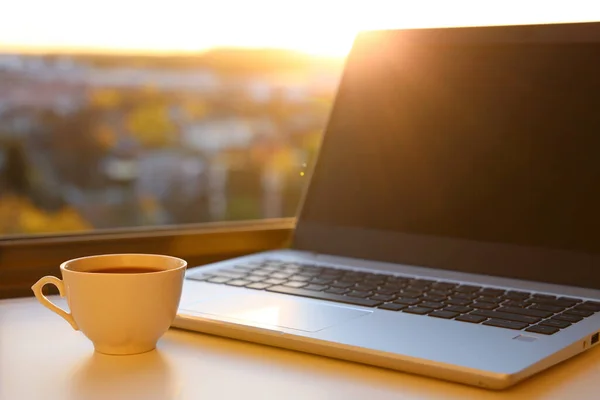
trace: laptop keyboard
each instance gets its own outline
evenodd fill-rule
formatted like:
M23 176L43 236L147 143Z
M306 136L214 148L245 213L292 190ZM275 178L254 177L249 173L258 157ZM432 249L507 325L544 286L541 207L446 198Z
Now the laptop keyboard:
M252 262L209 272L199 271L189 275L189 279L284 294L425 316L531 332L548 335L554 334L600 311L600 302L588 301L576 298L463 284L447 281L348 270L316 265L310 265L271 260L262 262Z

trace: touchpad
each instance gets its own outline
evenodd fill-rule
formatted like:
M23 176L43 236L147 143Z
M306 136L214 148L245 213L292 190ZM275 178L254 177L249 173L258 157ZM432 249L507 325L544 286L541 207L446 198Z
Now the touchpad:
M216 298L182 307L182 309L190 312L213 315L253 324L266 325L293 329L310 332L318 331L351 319L370 314L372 312L355 309L348 307L325 304L309 301L305 301L300 298L256 293L258 294L245 294Z

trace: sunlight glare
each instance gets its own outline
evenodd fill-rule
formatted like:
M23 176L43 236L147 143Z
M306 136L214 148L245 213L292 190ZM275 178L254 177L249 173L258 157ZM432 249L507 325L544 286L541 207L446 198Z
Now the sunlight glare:
M501 2L474 0L424 0L418 1L388 0L357 1L325 0L284 1L260 0L249 1L235 0L224 0L205 2L190 0L153 1L149 0L106 0L95 4L76 0L20 0L7 2L2 7L3 21L0 25L0 49L32 49L164 52L195 52L216 47L287 48L317 55L342 56L347 53L357 32L363 29L380 28L485 25L599 20L600 7L595 7L592 0L557 1L553 0L505 0Z

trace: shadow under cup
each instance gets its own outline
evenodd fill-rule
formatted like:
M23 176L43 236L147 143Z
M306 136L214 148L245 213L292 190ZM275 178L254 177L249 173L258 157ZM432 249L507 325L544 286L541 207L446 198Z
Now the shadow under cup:
M185 270L187 263L179 258L160 255L138 254L116 254L80 258L66 262L61 265L61 270L66 297L76 329L80 330L93 342L96 352L119 355L143 353L154 349L159 338L168 330L176 315L181 295Z

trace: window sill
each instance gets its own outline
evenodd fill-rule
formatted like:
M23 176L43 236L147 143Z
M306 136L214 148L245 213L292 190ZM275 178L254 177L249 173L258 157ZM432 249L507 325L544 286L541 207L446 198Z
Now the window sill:
M191 267L238 256L263 251L286 247L293 231L295 220L290 219L239 222L211 223L180 227L163 227L72 235L12 238L0 239L0 298L31 296L31 285L42 276L49 275L60 276L59 265L64 261L74 258L97 254L116 253L151 253L171 255L185 259Z

